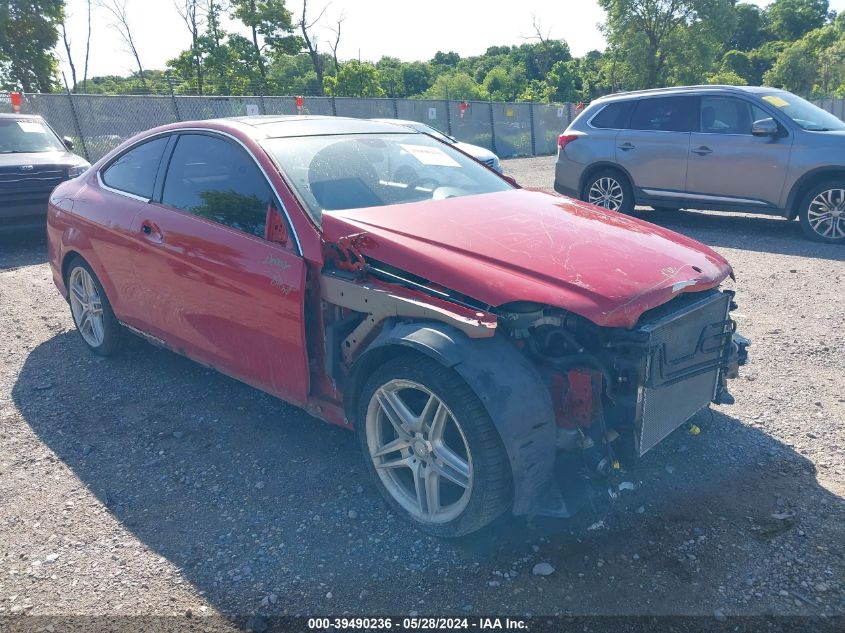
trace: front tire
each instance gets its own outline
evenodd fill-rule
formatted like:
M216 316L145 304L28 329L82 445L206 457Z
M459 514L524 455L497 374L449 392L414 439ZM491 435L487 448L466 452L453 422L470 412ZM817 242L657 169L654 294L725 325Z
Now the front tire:
M512 486L509 462L501 439L484 407L476 395L456 372L420 355L408 354L393 358L375 371L365 384L359 403L356 427L368 471L391 509L422 530L439 537L458 537L480 529L508 510L512 501Z
M103 356L112 356L121 350L123 335L123 329L114 314L101 284L90 266L81 257L75 257L69 264L66 283L71 313L78 332L89 349L96 354Z
M634 209L634 199L633 190L627 178L620 171L613 169L604 169L591 176L585 184L582 194L582 200L609 210L627 214L631 213Z
M806 236L812 240L821 242L837 244L845 244L845 183L838 181L826 181L815 186L809 190L802 200L799 212L799 218L802 229Z

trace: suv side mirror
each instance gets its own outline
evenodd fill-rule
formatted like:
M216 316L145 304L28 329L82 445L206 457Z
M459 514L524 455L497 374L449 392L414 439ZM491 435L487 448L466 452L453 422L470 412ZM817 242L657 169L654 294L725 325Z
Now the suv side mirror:
M73 141L70 137L66 136L62 139L64 145L69 151L73 151L75 146L75 145Z
M752 127L752 135L760 137L765 137L767 136L772 137L777 135L779 131L778 125L771 117L753 122Z

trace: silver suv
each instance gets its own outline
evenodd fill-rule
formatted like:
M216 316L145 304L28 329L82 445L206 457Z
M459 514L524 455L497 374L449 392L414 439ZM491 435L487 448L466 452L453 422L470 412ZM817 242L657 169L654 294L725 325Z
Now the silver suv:
M788 92L764 87L703 86L660 89L617 94L596 100L585 109L560 136L555 182L557 192L625 213L639 204L667 210L683 208L764 213L799 219L806 235L817 241L845 244L845 121Z

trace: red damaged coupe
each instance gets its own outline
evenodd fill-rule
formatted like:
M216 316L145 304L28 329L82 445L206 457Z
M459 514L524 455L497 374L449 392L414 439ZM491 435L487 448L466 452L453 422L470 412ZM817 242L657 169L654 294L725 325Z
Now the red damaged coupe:
M448 144L390 123L327 117L252 117L176 124L158 128L133 138L51 194L48 216L49 256L55 284L67 299L82 340L95 354L114 355L129 331L303 408L316 417L357 430L368 470L391 508L434 535L455 536L475 531L505 512L569 517L592 495L609 492L620 472L710 402L732 402L725 383L745 360L748 341L735 334L733 291L719 287L733 273L724 258L699 243L659 227L560 196L524 190Z

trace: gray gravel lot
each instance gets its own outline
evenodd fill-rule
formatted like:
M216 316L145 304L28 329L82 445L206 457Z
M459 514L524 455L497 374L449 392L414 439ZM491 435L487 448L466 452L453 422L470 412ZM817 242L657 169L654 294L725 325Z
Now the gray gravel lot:
M805 241L796 222L737 214L643 212L637 215L710 244L729 259L737 272L740 332L752 338L751 363L731 387L738 404L698 414L699 436L682 428L651 452L628 478L638 487L608 513L582 515L572 521L504 518L482 532L453 542L424 537L389 512L366 477L353 435L180 357L135 340L119 358L105 361L88 353L73 328L69 311L52 285L40 234L0 238L0 612L51 616L140 614L243 617L276 614L477 614L738 615L775 614L811 616L845 615L845 249ZM550 188L554 158L506 160L506 170L526 187ZM548 577L531 573L539 562L555 569Z

